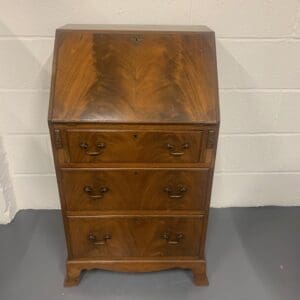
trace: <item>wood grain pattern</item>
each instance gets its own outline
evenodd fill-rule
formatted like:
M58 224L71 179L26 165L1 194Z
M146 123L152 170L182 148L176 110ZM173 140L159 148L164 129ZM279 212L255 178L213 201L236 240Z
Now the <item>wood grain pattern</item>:
M157 170L149 169L103 169L83 171L79 170L67 169L62 172L62 184L66 202L67 210L74 211L111 210L109 211L144 210L203 210L207 209L207 187L209 179L209 175L208 170L198 169L193 170L187 169L161 169ZM90 187L92 191L90 193L85 191L85 187ZM105 187L106 191L102 191Z
M68 260L66 267L67 271L64 284L66 287L75 286L79 283L81 275L81 271L95 269L95 268L113 271L124 272L149 272L158 271L176 268L189 269L193 271L194 281L195 285L202 286L208 286L208 280L206 274L206 261L198 259L183 259L178 258L174 259L162 260L164 259L157 260L153 259L149 260L135 260L131 259L129 260L123 259L113 260L109 259L109 260L104 259L98 260L94 259L84 260Z
M67 25L57 31L55 40L49 110L48 119L68 251L65 286L73 286L79 284L81 271L99 268L107 270L129 272L146 272L177 268L186 268L193 271L195 285L208 285L204 255L208 215L219 128L219 113L217 75L214 33L206 27L198 26Z
M173 33L163 32L120 32L116 31L104 32L91 31L85 32L80 31L59 30L56 37L57 49L56 71L54 82L53 104L49 118L53 121L132 123L218 123L219 119L217 105L218 100L215 53L214 34L210 31Z
M203 218L201 217L171 217L167 218L159 217L115 217L89 218L69 217L70 236L72 252L72 258L123 258L132 258L143 257L143 259L152 258L182 256L189 258L194 258L199 255L200 239L203 226ZM91 233L95 236L96 243L103 240L106 235L110 235L110 238L102 244L95 245L94 241L90 241L88 238ZM169 240L162 238L163 233L169 233ZM183 234L182 239L177 240L177 234ZM198 239L193 238L197 235Z
M215 145L208 146L209 131L215 132L217 138L218 131L218 127L210 125L196 125L159 125L107 124L92 124L80 123L82 124L70 123L58 124L54 123L52 129L61 131L62 143L66 146L56 150L58 158L58 164L62 167L86 167L90 168L105 167L117 168L122 164L123 167L173 167L173 164L180 162L180 166L189 168L198 167L206 168L211 166L215 153ZM89 144L88 151L95 150L97 138L101 133L112 143L107 147L101 150L99 158L89 157L80 147L80 142L85 142ZM171 157L170 152L167 148L167 144L170 142L180 149L180 146L188 142L190 146L189 149L185 149L185 154L181 157ZM79 161L77 156L76 162L72 162L70 155L70 150L76 153L82 161ZM126 149L121 156L123 161L120 161L119 153L117 159L115 153L120 152L120 148ZM71 133L75 135L71 140L75 143L73 148L69 142ZM128 163L128 158L136 159L138 154L140 157L140 161L133 160ZM154 153L160 154L153 164ZM85 139L85 137L91 138L92 143ZM119 160L119 162L109 161L108 156L112 160ZM108 155L104 160L100 157L104 155ZM118 148L114 143L120 145ZM217 139L216 137L214 144L216 144ZM164 140L165 136L169 140ZM131 147L129 152L127 147ZM144 143L148 144L144 147ZM157 161L158 157L161 161ZM145 161L145 158L150 161Z
M174 163L181 162L199 162L201 151L202 132L193 133L187 132L166 132L144 131L123 132L117 131L82 131L68 130L67 135L69 150L70 162L84 163L107 162L170 162ZM82 148L80 144L85 144L87 148ZM101 148L97 147L99 144L104 146Z

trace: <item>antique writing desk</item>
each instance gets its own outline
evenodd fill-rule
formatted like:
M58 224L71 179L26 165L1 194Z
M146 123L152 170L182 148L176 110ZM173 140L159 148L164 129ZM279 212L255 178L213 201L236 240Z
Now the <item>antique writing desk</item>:
M49 122L68 251L65 286L78 285L81 270L96 268L117 271L144 272L175 268L191 269L194 275L194 282L199 285L208 285L204 252L208 215L219 124L217 73L214 33L204 26L109 26L67 25L57 30L56 34L49 113Z

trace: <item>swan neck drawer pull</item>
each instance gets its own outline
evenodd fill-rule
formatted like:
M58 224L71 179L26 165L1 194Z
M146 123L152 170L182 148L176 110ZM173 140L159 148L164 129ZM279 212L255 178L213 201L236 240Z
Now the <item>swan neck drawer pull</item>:
M101 186L98 190L97 188L98 193L97 191L96 193L92 187L93 186L85 186L83 189L84 192L91 198L96 199L103 198L105 193L106 193L110 190L105 186Z
M186 186L182 185L178 185L176 191L177 192L174 192L172 187L168 185L164 187L164 192L166 192L167 193L169 198L174 199L178 199L183 198L188 189L187 188Z
M173 156L178 156L176 157L184 155L186 153L183 151L179 151L175 149L177 149L175 145L169 143L166 145L168 150L169 150L169 154ZM189 143L185 143L180 146L180 149L184 150L189 148L190 147Z
M112 239L112 235L108 233L109 234L104 234L102 238L102 240L97 240L96 236L91 231L88 236L88 241L90 241L93 245L97 246L99 245L103 245L107 243L107 239L108 240Z
M165 232L161 234L161 238L165 240L166 240L169 245L176 245L180 243L184 238L184 234L183 233L173 234L169 232ZM171 239L171 236L174 236L175 234L175 239Z
M100 150L95 151L91 151L87 150L89 149L89 144L85 142L81 142L79 145L81 149L86 150L85 153L86 154L92 156L97 156L101 154L102 153L101 149L102 150L106 147L105 143L101 142L97 143L95 147Z

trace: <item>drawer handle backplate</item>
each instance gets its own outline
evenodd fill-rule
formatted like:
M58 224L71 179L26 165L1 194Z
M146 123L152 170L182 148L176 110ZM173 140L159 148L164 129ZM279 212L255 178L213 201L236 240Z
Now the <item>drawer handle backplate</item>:
M85 153L86 154L92 156L97 156L101 154L102 153L101 149L102 150L106 147L105 143L101 142L96 144L96 148L100 150L94 151L90 151L88 150L89 146L89 144L85 142L81 142L79 145L81 149L86 150Z
M168 143L167 145L167 149L169 149L169 154L173 156L181 156L185 154L185 152L181 151L177 151L176 148L176 146L172 144ZM180 146L180 149L188 149L190 147L189 143L185 143Z
M102 186L98 189L96 189L100 192L98 193L97 194L91 186L85 186L83 190L90 198L96 199L103 198L105 193L109 191L109 190L106 186Z
M170 186L169 185L164 187L164 191L168 194L168 197L172 199L176 199L183 198L185 193L186 193L188 189L187 188L186 186L179 184L177 187L176 192L174 192L172 187Z
M112 239L112 235L108 233L103 235L102 240L97 240L96 236L91 231L88 236L88 241L90 241L93 245L98 246L98 245L102 245L106 244L107 240L108 240Z
M184 234L183 233L173 234L169 232L165 232L161 234L161 238L165 240L166 240L169 245L176 245L180 243L184 238ZM172 234L173 235L175 235L175 239L171 239Z

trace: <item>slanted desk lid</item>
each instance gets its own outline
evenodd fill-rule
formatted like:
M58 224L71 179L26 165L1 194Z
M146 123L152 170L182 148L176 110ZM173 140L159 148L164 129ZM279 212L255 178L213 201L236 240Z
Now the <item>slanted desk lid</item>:
M49 121L58 122L94 122L117 123L203 123L214 124L219 122L217 72L214 33L205 27L197 26L172 27L168 26L117 27L101 26L96 27L75 25L62 27L56 33L51 96L49 111Z

